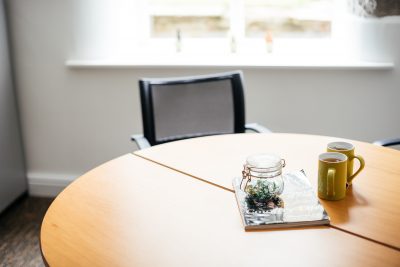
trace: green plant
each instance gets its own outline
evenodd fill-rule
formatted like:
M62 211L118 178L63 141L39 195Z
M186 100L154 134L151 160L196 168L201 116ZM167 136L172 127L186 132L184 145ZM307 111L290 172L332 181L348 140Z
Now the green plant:
M267 183L260 180L254 185L248 185L246 188L247 195L245 200L246 200L248 208L252 210L268 210L272 209L276 207L283 207L283 203L282 199L278 197L276 193L278 186L274 183Z

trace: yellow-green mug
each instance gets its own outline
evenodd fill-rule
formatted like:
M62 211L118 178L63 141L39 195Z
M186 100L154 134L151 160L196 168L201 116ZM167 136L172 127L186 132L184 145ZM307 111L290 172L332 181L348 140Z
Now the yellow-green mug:
M342 153L332 152L328 152L319 155L318 182L318 194L319 198L329 200L340 200L346 197L347 182L347 169L348 157Z
M344 154L348 157L347 170L347 184L350 185L352 184L352 180L362 171L365 165L365 161L364 161L363 157L359 156L360 155L355 155L355 150L354 146L350 143L344 142L332 142L327 145L327 152L336 152ZM354 159L358 159L360 164L360 166L358 170L354 173Z

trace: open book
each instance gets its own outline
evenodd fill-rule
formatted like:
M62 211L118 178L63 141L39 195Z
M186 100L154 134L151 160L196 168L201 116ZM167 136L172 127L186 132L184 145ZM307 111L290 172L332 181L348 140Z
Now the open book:
M237 178L233 179L233 184L238 205L241 215L245 230L251 230L305 226L324 225L331 223L328 214L320 203L303 170L299 171L283 174L284 186L284 190L280 197L283 202L282 207L276 207L269 210L255 210L249 207L246 200L247 193L240 189L240 185L242 178Z

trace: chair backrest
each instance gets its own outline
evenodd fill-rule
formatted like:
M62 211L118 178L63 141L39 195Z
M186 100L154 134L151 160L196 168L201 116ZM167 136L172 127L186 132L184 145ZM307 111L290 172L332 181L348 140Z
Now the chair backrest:
M151 145L155 145L172 141L202 136L232 133L243 133L245 130L245 114L242 75L240 71L231 72L208 75L186 77L166 78L144 78L139 81L142 111L143 127L144 135Z

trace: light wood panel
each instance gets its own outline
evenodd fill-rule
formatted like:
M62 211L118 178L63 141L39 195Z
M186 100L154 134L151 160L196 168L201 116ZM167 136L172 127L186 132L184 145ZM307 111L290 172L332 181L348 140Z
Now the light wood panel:
M356 153L365 157L366 167L354 181L354 184L346 199L337 202L321 201L331 217L332 225L344 230L369 238L400 249L400 211L400 151L361 142L331 137L293 134L236 134L192 139L156 146L147 149L134 152L135 154L221 187L232 190L231 182L233 177L240 176L243 164L248 155L259 153L275 153L286 159L287 166L284 171L290 171L304 169L316 190L317 186L318 164L318 155L326 150L327 143L334 141L347 141L356 145Z
M132 155L126 155L103 165L80 177L58 196L49 209L43 221L41 232L41 243L44 256L50 266L265 266L269 265L292 266L396 266L400 261L400 252L334 229L323 227L303 229L245 232L242 226L234 195L230 192L186 176Z

